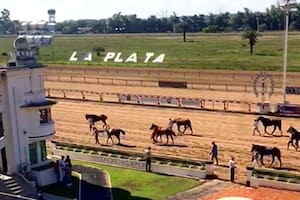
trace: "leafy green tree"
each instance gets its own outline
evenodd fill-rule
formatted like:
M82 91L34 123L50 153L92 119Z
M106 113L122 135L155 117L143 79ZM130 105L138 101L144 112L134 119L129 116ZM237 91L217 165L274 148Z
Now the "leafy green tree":
M245 32L242 37L245 39L248 39L248 42L250 47L250 51L251 55L253 54L253 50L254 46L257 42L258 41L258 37L262 35L253 30L249 30Z

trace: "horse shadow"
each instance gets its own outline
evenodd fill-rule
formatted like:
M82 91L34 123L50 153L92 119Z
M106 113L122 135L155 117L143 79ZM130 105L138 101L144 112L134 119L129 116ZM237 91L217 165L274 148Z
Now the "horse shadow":
M136 148L136 145L130 145L119 143L120 144L115 144L122 147L132 148Z
M273 169L280 170L294 171L297 171L299 169L288 167L280 167L282 168L276 167L272 167Z
M187 145L175 144L157 144L160 146L174 147L189 147Z
M186 136L197 137L205 137L202 135L196 135L192 134L194 135L190 134L185 134Z

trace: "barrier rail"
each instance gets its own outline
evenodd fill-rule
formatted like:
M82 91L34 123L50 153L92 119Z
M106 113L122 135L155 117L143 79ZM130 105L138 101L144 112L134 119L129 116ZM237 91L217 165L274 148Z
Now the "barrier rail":
M115 67L110 67L110 68L99 66L92 67L86 66L51 66L46 67L46 72L64 73L83 74L87 74L109 76L120 76L122 75L134 77L162 77L174 78L195 79L199 80L200 79L204 80L211 79L212 77L216 80L226 80L230 81L239 80L243 80L251 82L253 81L257 75L258 71L236 71L230 70L218 72L218 70L201 70L185 69L183 70L179 69L175 70L167 69L152 69L139 68L127 69ZM294 83L295 81L300 80L300 73L287 73L287 79ZM282 72L270 72L275 82L280 82L282 79Z
M130 86L153 87L159 87L159 80L151 80L135 79L113 78L103 77L87 76L69 75L63 74L65 75L50 75L48 74L44 76L46 81L53 82L79 83L90 84L114 85L126 86ZM222 91L245 92L253 92L253 87L252 83L245 84L223 83L210 83L206 81L188 81L186 87L190 89L207 90ZM280 88L275 88L275 94L280 94L282 89Z
M124 103L146 105L153 105L165 107L184 108L206 109L209 110L219 110L228 111L256 113L258 110L256 107L256 103L247 101L225 100L208 99L200 98L187 98L183 97L163 96L154 95L134 94L110 93L106 93L91 91L80 90L66 89L60 89L46 88L46 97L52 97L69 99L90 100L104 102L111 102Z

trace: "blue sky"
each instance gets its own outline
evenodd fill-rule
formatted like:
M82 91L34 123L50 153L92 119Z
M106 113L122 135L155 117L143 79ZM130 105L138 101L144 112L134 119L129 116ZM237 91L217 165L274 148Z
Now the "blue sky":
M253 11L263 11L272 4L276 4L280 0L75 0L14 0L1 0L0 6L0 10L7 9L11 12L11 19L16 19L23 21L47 20L47 10L51 8L55 9L57 12L56 18L58 22L71 19L77 20L78 19L98 19L111 17L115 13L121 12L123 14L136 14L140 18L146 18L151 15L155 15L159 17L166 16L170 16L174 11L178 15L206 14L211 13L217 13L229 11L233 13L239 11L241 11L246 7Z

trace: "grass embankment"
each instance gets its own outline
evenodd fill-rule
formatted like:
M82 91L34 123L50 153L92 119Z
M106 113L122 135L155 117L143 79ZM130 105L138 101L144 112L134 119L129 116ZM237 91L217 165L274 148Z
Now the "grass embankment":
M258 42L255 46L254 54L250 55L249 50L248 41L241 38L242 33L234 34L187 34L188 42L184 43L182 41L181 35L175 35L161 34L157 35L153 34L148 34L103 35L59 36L55 37L51 46L41 48L40 53L40 62L51 64L83 64L109 66L142 66L140 67L151 66L169 68L186 68L209 69L263 70L281 71L282 67L283 43L283 36L281 32L275 33L263 33L263 37L258 37ZM289 37L288 56L288 71L299 71L300 67L300 33L296 32L291 32ZM132 63L125 63L103 62L104 55L109 51L116 52L122 52L121 58L125 60L133 52L137 52L138 61L136 64ZM105 49L105 52L101 52L101 56L97 56L93 51L93 61L89 63L77 62L72 63L68 61L73 51L77 51L79 58L88 52L90 52L96 47L101 47ZM3 56L2 53L11 51L14 38L0 38L0 63L4 63L9 60L9 56ZM162 64L144 63L145 56L146 52L155 52L155 57L162 53L166 53L165 62Z
M89 163L80 161L73 161L74 164L81 165L89 167L95 167L104 170L108 172L110 176L112 187L113 198L116 199L128 200L131 199L146 199L162 200L169 196L189 189L199 185L198 181L190 179L156 174L133 170L114 167L97 164L93 163Z

